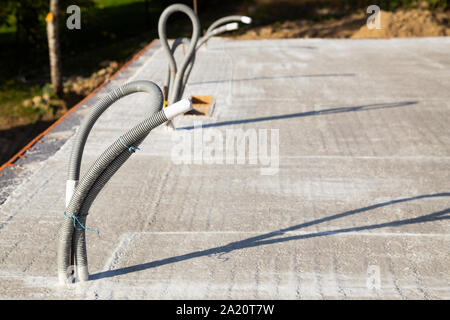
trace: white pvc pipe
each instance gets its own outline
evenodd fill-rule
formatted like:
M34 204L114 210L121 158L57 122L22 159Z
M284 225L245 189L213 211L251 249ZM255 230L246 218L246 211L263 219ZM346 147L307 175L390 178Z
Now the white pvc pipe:
M172 119L176 116L180 114L183 114L193 109L193 107L192 102L188 99L183 99L163 109L164 113L168 120Z
M75 189L78 183L78 180L67 180L66 183L66 190L65 207L67 207L68 206L71 199L73 195Z
M238 29L238 23L234 22L235 23L229 23L225 25L226 29L226 31L233 31Z
M246 24L250 24L252 22L252 18L247 16L242 16L241 18L241 22Z

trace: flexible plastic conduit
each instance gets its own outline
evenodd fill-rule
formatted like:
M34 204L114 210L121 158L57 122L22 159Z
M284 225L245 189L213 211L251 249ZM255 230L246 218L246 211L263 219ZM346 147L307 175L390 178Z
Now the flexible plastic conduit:
M200 23L198 17L192 9L183 4L173 4L165 9L161 15L158 24L158 32L161 43L169 61L169 66L167 75L164 83L166 103L170 104L182 97L191 71L195 61L196 52L210 37L229 31L238 30L238 25L236 21L248 24L252 21L250 17L244 16L227 16L216 21L209 27L207 32L204 37L199 40L200 30ZM169 46L166 29L167 21L170 15L177 11L185 13L191 20L193 26L193 30L191 40L184 38L178 38ZM185 45L188 49L182 62L178 70L177 65L174 57L176 49L181 44ZM174 129L173 123L169 120L166 125ZM220 26L226 23L224 26Z
M181 83L180 89L179 96L182 97L184 90L194 63L195 61L195 52L193 53L184 73ZM190 40L186 38L178 38L172 42L171 51L172 56L174 56L176 49L181 45L185 46L183 47L188 47L190 44ZM164 88L166 88L166 96L169 89L171 80L173 81L173 77L170 77L172 73L170 69L170 64L168 70L165 80L164 84Z
M228 31L237 30L239 25L236 23L230 23L226 25L215 29L214 29L199 40L195 49L189 60L188 64L182 78L179 93L179 97L182 97L185 88L191 71L195 62L196 53L199 48L210 38ZM186 38L178 38L174 40L170 48L171 54L174 57L176 49L181 45L188 47L190 44L190 40ZM168 72L164 83L164 87L168 90L171 86L171 80L173 80L172 74L169 64Z
M249 17L247 16L231 15L233 16L227 16L219 19L212 23L209 27L206 32L206 34L210 33L210 32L219 26L230 22L241 22L246 24L250 24L252 21L253 20Z
M233 23L229 23L223 26L219 27L216 28L205 34L205 36L200 39L197 45L196 50L197 50L210 38L214 36L219 35L225 32L229 31L233 31L238 29L238 23L234 22Z
M192 103L188 100L182 100L163 109L163 97L161 89L154 83L150 81L136 81L124 85L114 90L94 105L90 114L83 122L77 132L70 157L68 179L66 186L66 205L65 218L59 232L58 257L58 278L61 283L66 283L71 279L70 266L75 263L77 278L82 281L88 280L88 268L86 246L85 227L87 215L94 200L104 186L109 180L134 152L149 133L153 129L176 116L192 109ZM136 92L146 92L149 96L150 116L125 133L105 150L89 169L79 182L80 166L84 147L89 134L96 121L106 109L116 101L123 97Z
M163 49L168 57L170 74L169 85L167 88L167 97L168 105L179 99L184 73L191 59L191 57L195 52L196 45L200 35L200 28L201 30L199 19L193 10L184 4L173 4L165 9L161 15L158 24L158 33ZM167 37L166 27L169 16L176 12L183 12L190 18L193 28L192 36L185 56L178 69L174 58L173 53L169 45ZM173 75L175 75L174 80Z
M188 65L188 71L186 71L186 75L183 81L184 86L186 85L189 74L192 68L195 61L195 57L197 50L199 50L201 46L207 42L211 37L219 35L226 32L231 31L237 30L239 26L237 22L242 22L249 25L252 21L251 17L245 16L228 16L217 20L208 28L206 34L199 40L197 44L193 55L192 55ZM172 50L175 51L176 47Z
M229 16L216 20L208 29L205 35L197 43L193 52L190 56L186 55L185 60L189 57L189 60L183 75L181 81L178 97L182 96L195 60L197 50L212 37L219 35L225 32L237 30L238 28L238 22L242 22L248 24L253 20L247 16L236 16ZM167 90L166 94L173 86L172 76L173 70L171 67L171 60L173 60L176 66L174 55L177 47L182 43L185 47L190 46L190 41L186 38L177 38L172 44L169 50L171 52L168 54L169 60L169 68L165 83ZM165 33L160 33L159 36L168 46L167 38ZM188 6L187 9L193 12L190 13L196 15ZM178 5L172 5L166 9L166 10L172 7ZM160 20L161 20L162 14Z
M182 97L192 69L195 62L196 54L198 49L212 37L223 33L229 31L238 30L238 23L229 23L225 25L217 28L208 33L197 42L197 45L193 53L190 58L183 77L182 84L180 89L179 96ZM181 44L188 46L190 42L188 38L177 38L173 43L171 49L173 56L177 47ZM169 69L165 84L166 88L169 87L170 77L170 67Z

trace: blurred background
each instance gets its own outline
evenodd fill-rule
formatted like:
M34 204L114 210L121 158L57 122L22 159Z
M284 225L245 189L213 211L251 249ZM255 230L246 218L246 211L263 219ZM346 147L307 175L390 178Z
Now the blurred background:
M288 38L378 38L401 37L450 36L449 18L450 14L447 0L430 0L424 1L402 0L383 1L365 0L211 0L184 1L152 0L24 0L0 0L0 165L8 160L33 138L48 127L64 113L106 80L137 52L157 37L157 25L159 17L164 8L173 3L183 3L196 8L204 31L215 19L232 14L250 15L253 19L253 23L225 36L237 39ZM62 88L61 92L55 92L51 82L47 22L51 1L59 4L58 34L60 69ZM175 14L170 18L169 37L190 36L191 26L187 17L182 14ZM382 30L370 30L366 27L367 7L375 4L381 8ZM66 13L66 7L75 4L81 8L81 30L68 30L65 21L71 15Z

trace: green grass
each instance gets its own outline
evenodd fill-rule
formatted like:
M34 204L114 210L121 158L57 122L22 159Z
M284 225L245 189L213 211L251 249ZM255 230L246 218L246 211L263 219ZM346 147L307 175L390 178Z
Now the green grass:
M8 20L9 25L6 25L0 26L0 34L5 33L13 33L16 31L16 27L15 25L16 21L15 16L11 15Z
M0 99L1 103L0 108L0 127L6 128L15 125L21 125L30 123L38 120L40 116L40 111L30 107L23 107L22 104L23 101L41 93L41 88L38 86L29 86L19 82L11 80L11 81L4 83L0 89Z

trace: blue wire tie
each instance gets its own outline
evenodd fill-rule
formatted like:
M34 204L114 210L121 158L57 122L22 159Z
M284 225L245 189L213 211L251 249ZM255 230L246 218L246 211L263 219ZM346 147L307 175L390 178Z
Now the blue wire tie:
M140 148L133 146L128 147L125 143L122 136L121 137L120 135L119 140L122 144L124 146L128 149L128 151L132 152L133 154L135 151L136 150L140 150Z
M67 215L65 211L64 214L65 217L73 219L73 223L75 230L76 228L76 222L78 222L78 223L83 229L84 230L90 231L94 231L98 234L99 234L99 230L96 228L88 228L84 226L78 218L77 216L71 215ZM86 216L89 214L81 214L80 217L82 216Z

